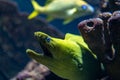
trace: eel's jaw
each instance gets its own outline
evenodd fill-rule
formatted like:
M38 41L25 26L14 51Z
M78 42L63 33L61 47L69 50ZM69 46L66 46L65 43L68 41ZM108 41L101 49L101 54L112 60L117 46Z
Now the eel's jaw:
M38 58L43 56L44 55L39 54L34 51L30 49L27 49L26 52L31 58L37 60Z
M40 45L43 51L45 57L46 56L52 58L53 58L53 56L51 52L50 53L49 49L47 49L41 42Z
M49 49L48 48L49 45L46 41L47 38L50 37L50 36L42 32L35 32L34 35L39 43L43 51L44 55L45 56L53 58L53 56Z
M43 55L43 54L38 53L30 49L27 49L26 52L29 56L31 58L35 60L40 63L42 63L42 64L47 66L48 68L49 66L52 62L54 62L53 58L48 57Z

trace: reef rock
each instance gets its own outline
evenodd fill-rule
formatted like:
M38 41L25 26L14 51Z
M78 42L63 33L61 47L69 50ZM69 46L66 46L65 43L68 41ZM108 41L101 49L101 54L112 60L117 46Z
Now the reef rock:
M103 65L107 74L109 77L110 78L106 80L120 80L120 68L119 70L120 66L120 11L116 11L112 14L108 12L103 13L98 16L98 18L96 18L85 20L81 22L80 22L78 26L81 33L85 41L88 45L91 50L97 55L98 60L102 63L103 63Z

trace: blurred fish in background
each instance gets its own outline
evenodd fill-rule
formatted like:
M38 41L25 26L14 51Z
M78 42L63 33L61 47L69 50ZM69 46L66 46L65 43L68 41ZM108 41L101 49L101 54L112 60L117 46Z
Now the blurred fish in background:
M34 10L28 17L28 19L31 19L37 16L42 13L48 15L47 21L50 21L56 18L60 19L64 19L64 20L63 24L67 24L74 20L74 19L78 18L82 16L88 15L94 12L94 8L86 2L83 0L47 0L45 4L45 6L43 6L43 7L38 4L35 0L31 0L32 4L34 8Z
M56 28L64 33L69 33L67 32L75 34L79 34L78 28L76 27L80 21L87 19L92 18L100 12L99 10L100 10L99 4L100 6L100 0L80 0L78 1L83 1L88 4L92 6L93 9L94 7L94 11L91 15L90 13L88 14L83 15L85 16L81 16L77 18L72 20L73 21L69 22L70 23L65 25L61 24L63 23L63 20L61 19L57 19L56 17L52 19L49 23L50 24L55 25L53 26L58 27ZM15 2L18 6L19 11L21 12L25 12L29 14L33 11L34 11L33 5L31 4L31 0L5 0L7 1L11 1ZM53 0L48 0L50 1L46 0L35 0L37 3L38 4L44 7L47 5L49 5L53 3ZM50 15L46 15L44 12L44 14L40 12L37 18L40 18L46 21L47 20L51 19L49 18L46 19L47 16L51 16ZM69 2L72 1L74 0L69 0ZM64 3L68 5L68 1L67 3ZM61 7L60 4L59 7ZM79 15L81 13L80 11ZM55 0L57 1L59 0Z

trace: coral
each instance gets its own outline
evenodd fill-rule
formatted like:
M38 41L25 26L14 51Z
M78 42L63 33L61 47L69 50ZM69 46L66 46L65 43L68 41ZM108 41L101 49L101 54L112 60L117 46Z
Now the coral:
M45 78L43 77L49 74L49 71L48 73L49 69L43 65L42 64L38 64L36 61L32 61L30 62L26 65L25 69L22 70L24 71L19 72L17 76L10 80L17 80L15 79L20 80L28 79L39 80L44 80Z
M112 14L108 12L104 13L103 13L98 16L100 18L96 18L85 20L81 22L80 22L78 26L81 33L81 34L91 50L97 55L99 61L104 64L105 70L106 70L108 75L114 80L120 80L120 75L119 77L120 71L119 69L120 65L120 54L119 56L120 52L120 11L116 11Z

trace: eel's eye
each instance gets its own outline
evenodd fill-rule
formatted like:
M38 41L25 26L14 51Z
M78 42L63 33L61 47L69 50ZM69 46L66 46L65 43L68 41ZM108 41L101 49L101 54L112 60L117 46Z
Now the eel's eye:
M51 38L47 37L46 39L46 43L47 41L49 43L51 40Z
M87 10L88 7L85 5L83 5L81 6L82 10Z

